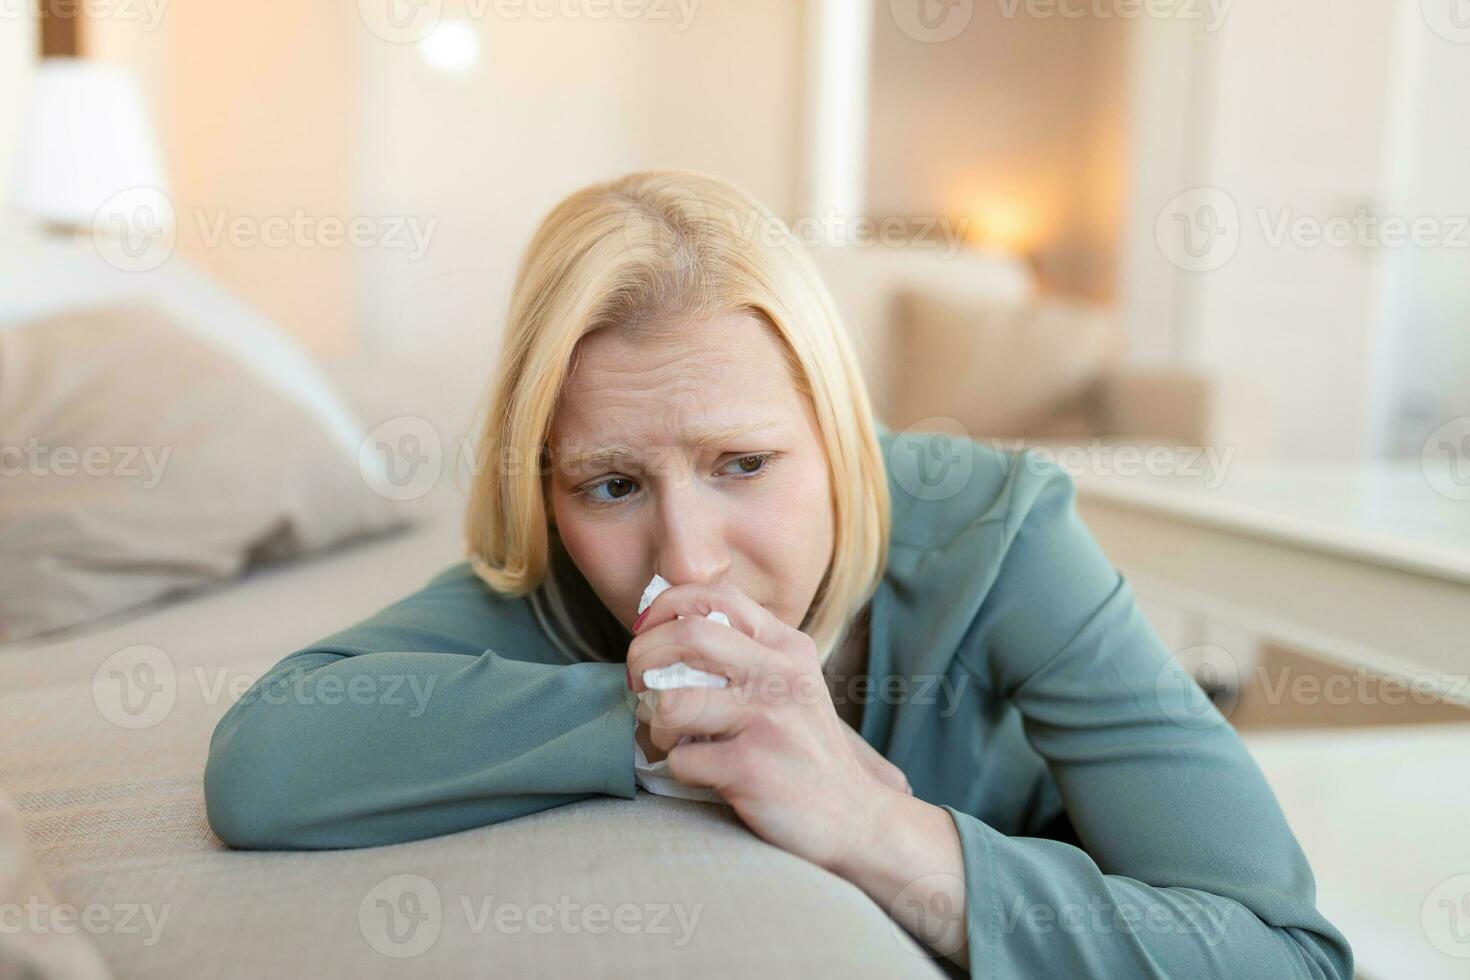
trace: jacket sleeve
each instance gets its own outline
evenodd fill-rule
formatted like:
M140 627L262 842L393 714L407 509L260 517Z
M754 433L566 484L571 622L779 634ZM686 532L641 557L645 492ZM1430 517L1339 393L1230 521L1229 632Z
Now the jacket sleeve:
M417 839L489 824L600 794L634 797L634 701L621 663L557 663L526 613L524 601L495 596L463 565L447 570L419 591L344 631L286 657L260 678L226 711L212 735L204 777L207 817L216 834L232 847L286 849L361 847Z
M1111 566L1075 512L1073 481L1054 465L1029 456L1010 477L1000 572L978 613L978 641L960 652L1019 708L1025 737L1045 761L1082 846L1036 837L1006 836L970 814L947 807L959 831L964 858L970 971L978 979L1040 976L1274 978L1350 980L1354 959L1347 940L1316 910L1314 876L1266 781L1234 730L1184 670L1178 668L1139 611L1126 581Z

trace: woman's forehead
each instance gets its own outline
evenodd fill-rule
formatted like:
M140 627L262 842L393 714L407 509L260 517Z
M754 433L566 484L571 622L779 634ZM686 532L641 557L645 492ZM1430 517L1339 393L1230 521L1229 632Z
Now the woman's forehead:
M621 331L599 331L582 338L555 413L549 442L557 456L581 467L643 461L661 451L682 453L725 449L801 430L809 411L794 379L779 336L763 321L748 314L732 314L708 320L686 323L677 331L661 330L656 338L629 337Z
M609 371L624 372L631 368L674 367L685 373L707 364L719 363L725 369L744 364L755 370L763 367L773 358L782 358L784 342L770 325L749 313L731 313L713 318L663 322L646 330L600 329L583 336L577 343L571 360L570 373L574 381L583 375Z
M771 407L771 412L782 413L794 407L797 388L780 340L762 329L727 329L716 323L692 325L687 333L666 341L619 339L614 333L584 337L574 356L558 408L558 416L579 428L590 427L620 413L672 415L691 418L707 425L724 410L748 404Z

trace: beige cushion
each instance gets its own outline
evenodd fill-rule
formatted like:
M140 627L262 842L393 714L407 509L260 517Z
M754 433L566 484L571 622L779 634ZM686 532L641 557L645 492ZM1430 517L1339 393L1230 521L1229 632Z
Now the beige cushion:
M909 290L896 297L889 384L892 392L890 423L899 429L935 416L954 418L975 438L1032 436L1083 437L1097 434L1096 393L1100 377L1121 361L1125 338L1115 317L1102 309L1056 300L1040 300L1018 305L957 303L931 293Z
M0 978L56 978L60 980L102 980L111 974L90 939L82 915L87 913L86 907L58 901L48 887L28 850L20 813L8 796L0 791L0 909L5 911L5 921L0 924ZM102 921L94 911L90 922L95 929Z
M877 410L887 413L889 392L883 381L889 364L890 322L895 297L905 289L929 290L966 303L1016 304L1031 300L1036 290L1034 276L1025 260L1015 255L968 245L957 248L940 240L906 245L819 245L808 252L833 297L855 349Z
M181 590L231 577L251 564L298 555L398 523L389 502L371 492L352 455L315 415L229 354L189 333L150 306L121 306L69 312L0 331L0 639L11 640L83 622Z
M1208 445L1212 439L1213 387L1207 376L1173 368L1123 370L1110 375L1101 389L1099 401L1101 418L1109 433L1137 437L1152 437L1159 442L1188 446Z
M76 680L43 689L0 701L19 721L39 722L25 749L0 760L0 781L12 780L30 817L31 846L68 901L79 906L137 904L153 914L135 934L102 933L92 938L119 976L201 976L205 963L222 975L329 977L583 976L594 963L596 975L675 979L703 976L933 978L946 973L864 893L850 883L756 837L728 807L639 793L634 800L596 797L497 825L393 846L318 852L253 852L227 850L208 829L200 785L210 732L226 704L207 704L182 681L173 711L157 726L127 731L106 720L94 704L89 660L77 663ZM191 658L176 654L181 678ZM410 926L412 909L430 917ZM619 931L619 920L639 928Z
M850 883L759 839L726 807L640 793L634 801L600 796L494 826L393 846L322 852L230 851L214 836L206 819L201 779L211 733L234 696L286 654L362 618L420 585L463 554L458 495L435 500L435 516L406 531L306 561L277 566L83 634L0 646L0 780L24 816L31 854L59 900L79 906L146 905L163 924L156 943L144 932L105 931L89 937L118 977L563 977L937 977L945 974L872 900ZM384 939L381 899L402 908L430 891L403 874L430 882L441 906L438 936L416 956ZM148 644L158 664L142 714L126 712L118 657L135 644ZM496 929L494 916L504 902L538 918L563 898L576 905L576 930ZM580 916L635 905L643 931L582 931ZM656 906L677 906L700 917L681 946L677 915L655 924ZM487 904L491 919L475 932Z

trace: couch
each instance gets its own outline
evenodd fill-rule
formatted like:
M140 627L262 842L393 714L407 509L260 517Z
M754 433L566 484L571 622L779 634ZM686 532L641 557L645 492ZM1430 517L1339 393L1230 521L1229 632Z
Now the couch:
M428 517L409 531L251 574L244 579L57 635L0 646L0 791L13 801L0 818L0 905L73 909L98 929L42 930L45 950L0 931L0 976L101 977L91 946L115 977L627 976L928 977L950 975L856 886L756 837L726 806L655 796L589 798L499 825L387 847L317 852L234 852L217 839L206 822L201 780L210 734L234 692L287 653L415 589L458 556L459 496L448 490L434 497ZM103 700L110 656L141 643L164 652L173 704L160 720L135 729ZM47 965L35 975L20 970L26 963Z
M1083 444L1190 447L1210 444L1214 390L1209 377L1177 367L1139 367L1128 361L1126 329L1116 312L1105 306L1042 295L1027 264L1016 256L970 247L960 249L875 247L817 249L812 255L854 338L876 410L893 429L945 427L978 439L1060 447Z

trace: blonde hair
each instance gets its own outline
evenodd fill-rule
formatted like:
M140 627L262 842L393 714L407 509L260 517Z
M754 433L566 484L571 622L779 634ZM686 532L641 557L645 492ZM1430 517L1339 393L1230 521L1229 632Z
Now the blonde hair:
M500 361L489 387L465 523L467 555L476 574L497 593L529 597L539 619L564 654L571 645L586 659L612 659L585 640L549 567L551 545L544 481L549 463L548 438L578 341L594 331L613 326L632 336L677 334L679 320L701 321L736 312L759 316L780 335L796 384L811 404L828 461L834 520L834 553L801 628L813 639L825 666L874 591L886 565L890 517L888 484L873 412L856 355L831 297L812 262L780 219L739 188L715 177L688 170L641 171L581 189L558 203L538 227L518 267Z

